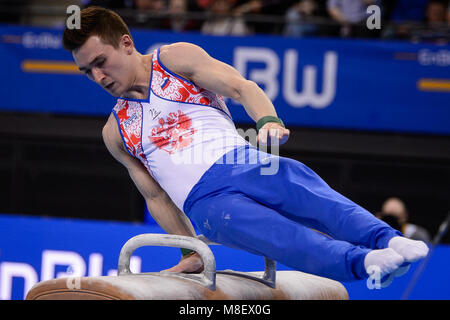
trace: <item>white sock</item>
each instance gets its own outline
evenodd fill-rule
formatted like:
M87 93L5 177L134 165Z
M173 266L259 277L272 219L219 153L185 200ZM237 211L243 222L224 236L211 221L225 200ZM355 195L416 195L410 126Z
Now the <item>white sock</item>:
M374 270L372 269L375 267L380 268L376 271L380 273L380 278L395 271L404 263L404 258L392 249L390 247L385 249L373 250L366 255L364 261L364 266L368 274L372 274Z
M405 262L414 262L419 260L423 258L427 255L429 250L426 244L422 241L412 240L401 236L397 236L392 238L389 242L387 247L394 250L405 259Z

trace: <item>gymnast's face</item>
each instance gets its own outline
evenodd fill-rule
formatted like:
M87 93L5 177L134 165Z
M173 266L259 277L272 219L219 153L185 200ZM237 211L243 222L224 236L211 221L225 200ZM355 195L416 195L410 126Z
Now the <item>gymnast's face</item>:
M97 36L92 36L79 48L72 52L75 62L81 71L85 73L89 79L93 80L113 96L119 97L131 87L135 77L133 68L131 68L131 57L134 48L132 40L129 36L125 35L121 38L118 48L114 48L112 45L106 44Z

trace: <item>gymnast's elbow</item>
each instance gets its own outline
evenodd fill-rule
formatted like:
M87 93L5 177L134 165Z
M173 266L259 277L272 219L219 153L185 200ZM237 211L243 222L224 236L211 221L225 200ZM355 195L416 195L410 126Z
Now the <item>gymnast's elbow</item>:
M151 189L146 191L143 195L148 205L150 204L154 204L155 202L160 203L167 203L170 199L165 191L159 188L153 188Z
M254 81L245 79L239 79L238 81L234 81L231 85L229 89L230 92L229 92L228 96L234 100L241 103L247 99L247 96L252 95L255 90L257 90L258 86Z

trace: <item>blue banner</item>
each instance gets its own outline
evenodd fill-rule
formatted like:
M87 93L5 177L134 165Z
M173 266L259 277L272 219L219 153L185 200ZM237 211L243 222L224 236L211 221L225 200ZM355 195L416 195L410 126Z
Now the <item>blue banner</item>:
M156 224L138 224L119 222L34 217L14 215L0 215L0 299L7 299L21 300L35 283L57 277L115 275L120 251L125 242L134 236L144 233L164 233ZM409 298L413 299L450 299L450 245L441 245L435 249ZM130 265L132 272L157 272L171 267L179 261L181 255L179 249L166 247L144 247L136 250L132 257ZM394 280L388 288L370 290L366 280L349 283L343 283L347 290L351 299L400 299L408 286L420 264L415 262L407 274ZM217 270L231 269L238 271L262 271L264 267L264 258L255 255L222 246L210 246L216 260ZM292 270L278 262L277 270Z
M290 126L417 133L450 134L450 46L443 46L382 41L306 38L290 38L274 36L218 37L189 33L152 32L132 29L136 47L142 53L147 53L164 44L182 41L194 43L202 47L212 56L233 66L245 77L258 83L274 103L280 117ZM0 109L13 110L95 115L108 115L116 100L78 72L70 53L63 49L61 43L62 30L0 26L0 50L2 77L0 91L1 96ZM229 99L231 113L236 122L251 123L243 108Z

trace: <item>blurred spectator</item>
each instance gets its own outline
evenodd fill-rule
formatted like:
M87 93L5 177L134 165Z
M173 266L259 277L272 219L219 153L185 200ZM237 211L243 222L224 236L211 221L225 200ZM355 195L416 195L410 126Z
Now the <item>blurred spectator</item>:
M212 0L194 0L197 7L202 9L203 10L207 11L210 6L212 2ZM239 0L228 0L231 6L234 6L237 2Z
M425 16L426 14L426 17L427 25L431 27L436 26L440 26L444 23L446 22L447 8L448 4L447 1L441 0L430 0L427 6Z
M194 30L199 29L197 22L189 18L185 15L190 11L189 4L189 0L169 0L168 10L169 18L165 22L167 25L167 29L178 32Z
M152 29L164 29L164 17L160 16L162 14L166 12L166 0L91 0L86 2L86 7L93 6L98 6L114 10L120 10L118 12L127 24L132 27L138 27ZM120 12L121 9L134 9L138 11L136 13Z
M388 20L389 24L383 28L383 33L382 37L386 39L404 39L408 40L411 38L412 30L417 27L418 24L423 23L425 16L426 7L429 0L384 0L383 5L383 10L384 20Z
M287 23L284 30L284 34L288 36L294 36L298 37L314 35L318 33L318 25L311 21L318 9L317 4L314 0L301 0L293 6L289 8L286 14Z
M447 6L447 22L450 27L450 0Z
M215 35L238 35L240 36L249 34L249 30L246 25L242 17L238 16L233 16L231 10L231 3L227 0L212 0L209 7L208 13L212 16L204 22L201 29L202 33L206 34Z
M447 23L450 27L450 2L449 2L447 10Z
M381 212L377 213L376 216L398 230L402 232L405 237L415 240L420 240L429 243L431 242L431 238L427 230L417 225L408 222L409 214L407 209L404 203L400 198L392 197L385 200L385 201L382 205Z
M339 31L341 36L346 37L366 37L378 33L373 30L369 30L366 26L365 21L368 16L366 11L368 6L374 4L380 5L379 0L327 0L327 7L331 18L340 25Z
M238 1L234 10L232 11L237 15L245 16L247 24L255 33L276 34L280 34L283 30L283 23L281 23L281 19L275 21L267 16L274 16L282 18L288 9L299 0L248 0L244 1ZM255 15L262 15L266 16L264 20L254 19Z
M150 29L167 29L167 23L163 23L168 19L165 15L167 12L167 4L165 0L134 0L133 8L138 11L131 15L122 15L126 23L134 27Z
M426 42L438 44L446 44L450 42L450 31L448 27L447 17L448 7L448 0L430 0L427 5L425 16L425 26L419 26L412 31L411 41L416 42Z
M297 0L237 0L236 4L235 13L246 14L259 14L270 15L283 16L289 8L293 5L299 1Z
M166 8L166 1L164 0L135 0L135 8L139 10L146 11L160 12L165 10Z
M91 6L98 6L110 9L120 9L131 8L135 5L133 0L85 0L83 1L86 7Z
M384 18L386 18L393 22L420 22L424 21L426 8L429 0L385 0L383 4L384 12L387 16ZM389 14L386 12L389 6L391 9Z
M196 0L196 5L197 3L198 7L204 10L207 10L211 0Z
M234 9L234 13L239 15L246 14L256 14L261 13L261 10L263 6L263 1L261 0L247 0L245 1L238 1L236 8Z

